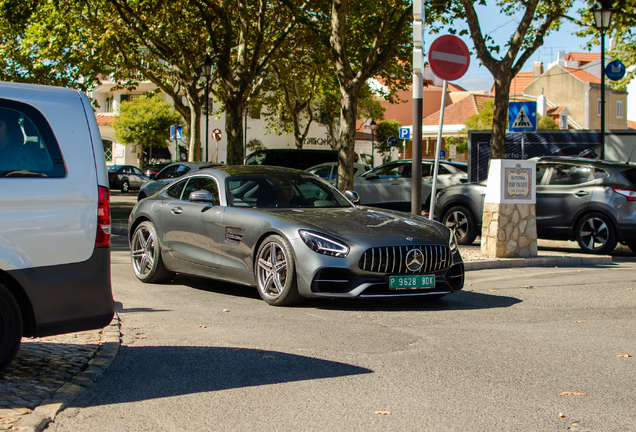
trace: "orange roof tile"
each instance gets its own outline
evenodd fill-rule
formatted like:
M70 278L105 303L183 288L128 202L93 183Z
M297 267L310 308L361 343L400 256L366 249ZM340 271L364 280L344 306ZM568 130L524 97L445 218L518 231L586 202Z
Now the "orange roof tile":
M520 72L512 79L510 89L510 95L519 94L523 94L525 89L534 79L533 72L532 71L528 72ZM495 94L495 88L494 83L491 89L491 94Z
M115 114L113 113L97 113L95 114L98 126L112 126L115 120Z
M444 111L444 125L465 124L468 119L473 115L478 113L486 100L494 100L493 96L471 94L470 96L466 97L455 103L446 107ZM439 123L440 112L439 111L423 119L422 125L438 125Z
M569 68L565 68L563 69L567 71L579 79L584 82L591 82L600 84L601 80L585 71L580 69Z
M636 129L636 121L628 120L627 123L629 129Z
M600 58L600 53L587 53L574 52L565 54L565 61L578 61L584 64L596 60Z

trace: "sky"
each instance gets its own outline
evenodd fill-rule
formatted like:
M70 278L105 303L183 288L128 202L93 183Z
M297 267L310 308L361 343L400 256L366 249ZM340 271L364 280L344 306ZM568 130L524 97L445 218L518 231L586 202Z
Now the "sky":
M589 52L584 47L588 39L576 37L573 33L579 27L565 20L559 31L553 32L544 38L544 43L523 66L521 72L532 71L534 61L541 61L546 69L549 62L556 61L558 51L571 52ZM494 0L488 0L488 6L477 9L482 32L490 34L502 48L502 54L506 51L503 47L507 41L517 28L518 24L514 17L510 17L501 13L499 8ZM453 82L470 91L479 90L490 90L493 83L492 75L486 67L480 65L479 59L473 54L470 61L470 66L463 78ZM434 40L446 33L431 35L425 33L425 41L427 52ZM576 11L584 5L578 0L569 12L570 16L577 16ZM470 50L474 51L472 41L468 35L460 37ZM462 27L468 29L468 23L462 22ZM600 54L600 47L596 46L595 48ZM497 17L488 19L485 17Z

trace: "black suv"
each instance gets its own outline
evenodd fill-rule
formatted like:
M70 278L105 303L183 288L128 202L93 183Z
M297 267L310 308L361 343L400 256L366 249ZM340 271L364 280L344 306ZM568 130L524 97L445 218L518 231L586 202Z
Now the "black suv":
M636 165L617 162L565 157L542 157L531 159L537 162L536 194L537 234L539 238L557 240L576 240L583 251L589 253L610 254L619 242L628 246L636 253ZM440 191L436 197L435 218L455 230L459 244L471 244L480 232L486 183L482 182L451 186Z

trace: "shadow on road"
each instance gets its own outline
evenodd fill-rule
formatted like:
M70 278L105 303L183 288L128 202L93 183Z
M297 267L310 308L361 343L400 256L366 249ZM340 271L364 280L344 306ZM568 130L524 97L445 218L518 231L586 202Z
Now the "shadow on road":
M176 346L150 347L136 347L122 346L117 360L107 371L90 399L78 399L71 406L92 406L125 403L183 395L273 384L347 376L372 373L372 370L347 364L280 352L249 349L210 347Z

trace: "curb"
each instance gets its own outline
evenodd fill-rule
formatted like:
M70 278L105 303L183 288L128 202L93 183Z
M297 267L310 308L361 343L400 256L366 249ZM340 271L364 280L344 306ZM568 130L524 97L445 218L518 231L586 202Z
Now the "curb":
M12 430L23 432L40 432L51 422L55 419L56 415L65 408L81 393L83 389L91 386L113 362L117 355L120 347L120 319L116 312L113 321L103 329L102 341L95 355L88 363L87 369L73 377L72 381L66 383L56 391L51 399L44 400L30 413L21 418L18 422L14 424Z
M464 264L465 271L474 270L527 267L578 267L585 266L608 265L612 264L612 256L550 256L548 257L526 258L505 258L494 260L487 260L465 261Z

